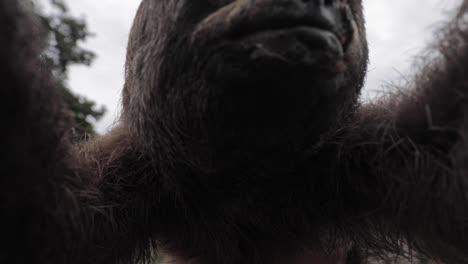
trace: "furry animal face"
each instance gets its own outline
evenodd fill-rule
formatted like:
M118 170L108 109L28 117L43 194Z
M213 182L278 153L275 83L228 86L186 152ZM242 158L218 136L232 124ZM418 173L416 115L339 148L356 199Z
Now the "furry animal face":
M206 147L210 149L238 149L241 153L270 149L271 145L294 146L315 141L354 105L366 72L367 50L361 0L343 1L243 0L231 1L209 0L188 1L184 0L164 1L145 0L142 4L131 34L127 63L127 80L124 95L124 110L130 126L142 140L141 144L155 149L163 141L179 145L179 152L198 152Z

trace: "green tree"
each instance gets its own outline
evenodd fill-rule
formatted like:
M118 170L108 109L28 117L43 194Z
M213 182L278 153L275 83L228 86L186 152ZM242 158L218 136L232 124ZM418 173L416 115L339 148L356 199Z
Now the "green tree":
M93 135L96 133L92 123L102 118L106 111L105 107L98 107L95 102L90 100L83 96L73 93L67 83L68 77L68 69L70 65L79 64L89 66L93 62L95 55L92 51L85 49L80 45L92 35L88 30L87 25L85 20L72 16L64 0L46 0L47 2L42 4L46 5L51 8L46 12L42 9L38 8L36 9L43 23L48 30L48 47L44 53L44 57L58 82L64 90L65 101L73 116L76 122L75 130L77 137L81 138L85 135Z

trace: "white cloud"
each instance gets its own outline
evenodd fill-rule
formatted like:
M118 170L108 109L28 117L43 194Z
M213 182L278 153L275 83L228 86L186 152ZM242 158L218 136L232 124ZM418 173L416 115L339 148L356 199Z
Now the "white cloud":
M128 35L134 15L139 4L138 0L130 1L100 0L81 0L79 1L69 1L68 3L73 13L86 18L90 29L96 35L87 42L85 46L94 51L98 56L92 67L76 66L70 68L70 85L77 93L85 95L99 103L104 105L108 108L108 113L97 125L97 129L102 133L111 126L116 119L119 113L119 109L120 95L124 80L124 64Z
M441 23L459 1L460 0L450 0L446 1L436 0L400 0L386 1L364 0L366 13L370 51L370 59L369 72L363 96L368 96L382 90L382 85L389 82L397 82L406 74L410 73L413 60L431 42L434 31L439 27Z
M401 77L400 73L409 72L412 58L424 47L431 38L431 34L437 24L454 4L460 2L459 0L393 0L389 1L377 0L364 0L366 12L369 39L371 51L371 65L364 94L380 88L385 81L394 81ZM105 118L98 125L98 130L102 132L112 124L118 114L120 95L123 84L125 49L132 19L139 4L137 0L118 1L112 0L82 0L78 1L68 1L71 9L76 15L84 15L92 32L97 34L85 45L98 54L98 58L91 68L83 67L72 67L70 74L70 85L77 92L85 95L101 104L105 104L109 111Z

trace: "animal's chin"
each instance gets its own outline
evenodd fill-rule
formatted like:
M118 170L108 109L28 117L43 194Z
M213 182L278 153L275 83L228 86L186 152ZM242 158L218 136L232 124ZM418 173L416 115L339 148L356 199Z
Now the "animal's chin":
M298 34L304 33L300 27L299 33L287 31L264 32L248 36L240 41L245 45L258 44L251 46L250 53L236 49L226 57L220 56L206 64L211 68L207 72L214 73L206 77L205 88L211 91L213 99L209 101L207 113L214 117L209 119L215 127L234 132L228 134L242 135L245 133L253 137L257 134L274 136L276 131L280 135L295 135L313 125L315 132L320 127L328 125L325 121L333 119L334 111L317 112L317 109L325 109L327 105L333 105L343 87L344 73L346 69L344 62L336 58L340 53L322 42L320 45L315 40L312 45L319 45L310 47L304 40L296 39ZM321 38L334 37L320 35L314 37Z

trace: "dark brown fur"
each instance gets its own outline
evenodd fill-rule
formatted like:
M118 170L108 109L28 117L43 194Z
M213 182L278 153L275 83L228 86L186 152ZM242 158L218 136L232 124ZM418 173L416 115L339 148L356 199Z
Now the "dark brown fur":
M237 52L209 38L230 27L218 15L201 28L198 22L224 5L225 13L242 22L263 11L250 9L251 0L239 1L237 14L227 1L144 0L137 15L128 48L126 84L123 94L124 111L118 126L108 134L77 146L70 144L68 129L70 122L64 112L59 91L43 68L38 55L41 51L40 30L35 20L19 0L0 0L0 73L2 79L0 113L4 126L0 131L0 206L0 263L135 263L150 259L159 253L179 263L301 263L308 260L311 252L335 253L353 246L348 264L358 263L362 254L384 256L411 251L450 263L468 263L468 137L468 25L467 21L468 1L464 1L452 19L437 36L439 57L421 62L421 68L407 86L398 88L398 93L371 104L359 105L357 99L366 70L367 52L361 2L350 0L356 25L353 43L342 61L345 71L338 81L330 82L317 74L309 84L296 70L284 70L273 63L265 69L228 56ZM295 5L295 1L275 0L285 5ZM256 0L265 4L272 0Z

